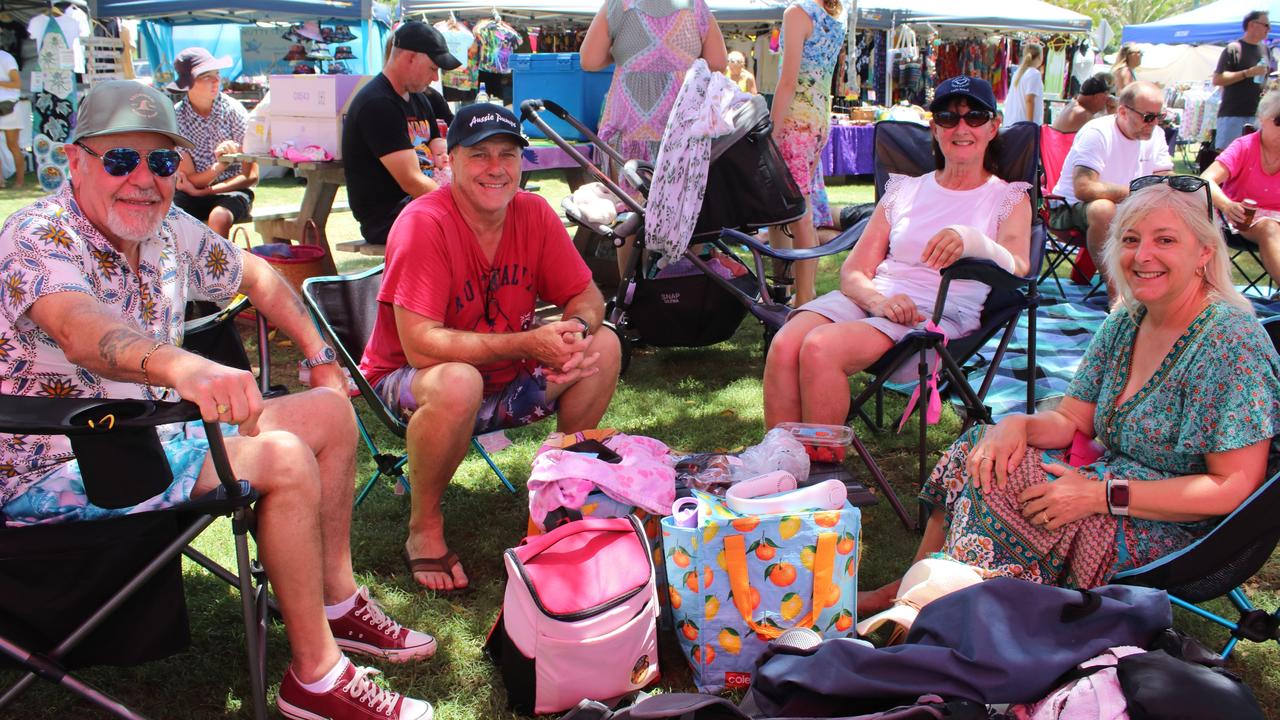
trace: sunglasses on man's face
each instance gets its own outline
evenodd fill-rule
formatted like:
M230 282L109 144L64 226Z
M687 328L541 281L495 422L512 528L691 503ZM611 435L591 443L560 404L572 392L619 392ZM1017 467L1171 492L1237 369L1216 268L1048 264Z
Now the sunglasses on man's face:
M993 116L991 112L980 110L969 110L962 114L952 111L940 111L933 114L933 120L938 126L949 129L957 127L962 119L970 127L976 128L986 124Z
M106 172L113 177L125 177L140 165L143 156L137 150L130 148L114 148L100 154L81 142L74 143L93 157L100 159ZM167 178L175 174L180 166L180 155L175 149L154 149L147 153L147 167L157 177Z
M1208 181L1200 177L1189 175L1148 175L1130 181L1129 188L1131 193L1149 187L1162 184L1167 184L1172 188L1181 192L1194 193L1204 189L1206 197L1208 218L1213 221L1213 211L1212 200Z
M1124 105L1122 106L1141 117L1143 124L1149 124L1165 117L1164 111L1156 112L1150 112L1144 113L1129 105Z

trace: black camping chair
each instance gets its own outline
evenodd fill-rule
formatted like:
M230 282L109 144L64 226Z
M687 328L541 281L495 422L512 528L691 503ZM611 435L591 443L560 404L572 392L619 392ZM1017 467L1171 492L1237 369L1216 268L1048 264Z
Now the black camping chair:
M182 555L241 591L253 716L266 717L266 622L269 612L280 613L269 595L265 570L248 552L247 534L253 531L252 505L258 494L231 473L218 425L205 423L222 487L185 505L108 520L0 529L0 651L26 672L0 698L0 708L8 707L39 675L122 717L142 717L67 672L92 665L137 665L185 650L189 636L182 586ZM129 457L132 472L122 482L147 482L137 468L156 468L155 425L201 418L195 405L139 401L69 400L0 396L0 432L51 434L87 434L81 419L113 415L120 432L103 432L99 441L118 465L120 453L141 445L140 455ZM252 368L233 319L251 304L243 295L223 309L209 305L191 304L183 331L183 348L246 371ZM238 571L228 570L190 545L219 515L231 515ZM89 461L85 484L122 484L119 470ZM269 386L270 356L260 315L260 386ZM123 411L102 410L105 404L122 404Z
M104 520L20 527L0 527L0 656L16 663L23 674L0 698L0 714L38 677L57 684L115 716L134 719L144 717L72 674L69 670L96 664L125 665L150 661L182 650L190 643L182 589L181 558L188 545L221 515L231 515L237 559L237 575L223 569L219 576L233 580L240 590L254 717L267 718L265 663L267 604L265 572L249 555L247 536L252 524L250 507L258 495L245 481L237 481L229 464L217 423L204 423L221 486L213 492L173 508ZM197 407L189 403L165 403L137 400L60 399L0 396L0 433L69 435L84 477L86 491L96 504L109 507L133 504L164 489L171 475L154 426L200 418Z
M1254 607L1244 590L1243 584L1257 573L1270 558L1280 540L1280 435L1273 440L1268 466L1269 479L1207 534L1188 546L1141 567L1119 572L1110 582L1166 589L1175 605L1226 628L1231 634L1221 653L1222 657L1228 657L1241 639L1255 642L1280 641L1280 609L1270 613ZM1197 605L1225 595L1239 614L1235 621L1228 619ZM1264 324L1276 348L1280 352L1280 318L1270 318Z
M956 280L976 280L992 287L984 306L980 327L971 335L946 341L941 334L923 330L911 332L865 371L874 377L852 401L849 418L861 417L872 428L882 427L882 392L887 381L901 365L917 357L920 381L918 454L921 483L927 475L927 424L923 419L929 400L927 352L937 352L945 378L940 378L938 392L959 398L966 428L977 422L992 423L991 412L983 402L1023 312L1028 316L1027 412L1034 412L1034 402L1036 313L1040 299L1037 277L1046 238L1044 228L1033 214L1028 277L1015 276L987 260L963 259L944 269L933 321L940 321L950 283ZM917 176L935 169L929 128L915 122L883 121L875 126L875 183L878 200L891 173ZM1003 144L999 175L1008 181L1027 181L1036 192L1039 131L1034 123L1020 123L1000 131ZM916 526L895 494L878 464L855 433L852 445L906 527ZM980 387L975 390L969 383L962 368L998 333L1003 333ZM876 420L872 420L863 408L873 396L876 401ZM865 227L865 221L845 232L859 238Z
M377 298L385 265L380 265L357 274L313 277L303 283L303 298L321 331L334 347L342 364L349 372L369 408L382 424L403 440L408 424L383 402L360 370L359 363L368 340L372 334L378 306ZM411 489L403 470L408 455L381 451L357 412L357 421L361 436L374 460L376 469L357 495L354 504L359 507L380 477L386 477L408 493ZM514 494L517 490L474 436L470 442L507 490Z
M1229 259L1235 270L1245 282L1245 288L1243 292L1247 295L1251 293L1257 298L1269 299L1275 290L1275 281L1262 265L1262 259L1257 246L1235 231L1223 218L1223 237L1229 252ZM1242 263L1242 257L1251 259L1253 264L1262 269L1253 271Z

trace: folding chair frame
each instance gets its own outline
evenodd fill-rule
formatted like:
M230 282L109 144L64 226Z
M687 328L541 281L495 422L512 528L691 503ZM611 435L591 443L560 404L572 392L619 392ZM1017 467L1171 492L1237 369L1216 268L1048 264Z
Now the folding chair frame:
M217 576L232 580L240 592L254 717L260 720L267 718L265 661L266 647L266 627L269 605L266 574L261 565L250 557L247 537L253 526L251 506L259 497L247 482L235 479L217 422L204 423L213 464L222 485L212 493L177 507L158 512L187 512L200 514L156 556L54 648L46 652L33 651L0 636L0 651L27 671L0 698L0 709L10 706L37 677L61 686L89 702L121 718L141 720L145 717L70 673L59 661L100 625L155 574L183 553L202 565L214 568ZM100 400L32 398L5 396L0 398L5 418L22 417L24 422L5 422L0 431L42 434L74 434L85 430L62 420L104 403ZM231 514L239 575L233 575L187 545L212 524L218 515ZM122 401L146 406L146 420L134 424L158 424L199 419L199 409L189 403L153 403L146 401ZM55 416L60 420L42 423L35 419Z
M366 404L383 425L392 431L402 440L406 438L407 423L388 407L360 371L359 364L360 358L353 355L327 317L314 290L324 284L362 281L383 273L385 265L380 265L352 275L320 276L307 279L303 285L303 298L317 326L336 351L340 362L347 369ZM405 494L411 493L412 489L403 471L408 455L385 452L378 447L360 414L356 412L357 428L376 466L373 473L356 494L354 506L359 508L380 478L384 477L401 488ZM516 489L476 438L472 437L471 446L485 461L509 493L516 494Z

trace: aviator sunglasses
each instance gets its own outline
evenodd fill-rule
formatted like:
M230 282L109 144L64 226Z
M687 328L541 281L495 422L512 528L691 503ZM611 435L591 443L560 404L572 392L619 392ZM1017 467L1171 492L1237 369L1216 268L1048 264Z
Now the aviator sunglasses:
M1207 209L1209 220L1213 221L1213 205L1208 182L1200 177L1189 175L1149 175L1137 178L1130 182L1129 187L1131 193L1149 187L1161 184L1167 184L1172 188L1181 192L1194 193L1203 189L1206 195Z
M1150 124L1158 119L1162 120L1165 116L1165 112L1148 112L1144 113L1129 105L1121 105L1139 116L1144 124Z
M993 116L990 112L982 110L969 110L962 114L952 111L941 111L933 113L933 120L938 126L949 129L958 126L962 118L967 126L975 128L980 127L990 121Z
M141 164L142 156L137 150L130 148L114 148L100 154L81 142L74 143L93 157L100 159L106 172L113 177L125 177ZM147 153L147 166L155 176L167 178L179 171L180 155L175 149L156 149Z

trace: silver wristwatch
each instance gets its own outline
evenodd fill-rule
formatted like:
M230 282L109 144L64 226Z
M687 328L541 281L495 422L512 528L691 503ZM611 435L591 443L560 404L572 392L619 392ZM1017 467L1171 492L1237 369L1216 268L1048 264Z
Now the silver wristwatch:
M315 355L304 359L298 364L302 367L310 369L318 366L337 362L337 356L335 351L331 346L325 345L322 350Z

